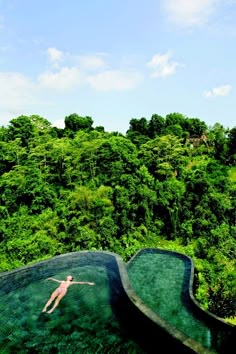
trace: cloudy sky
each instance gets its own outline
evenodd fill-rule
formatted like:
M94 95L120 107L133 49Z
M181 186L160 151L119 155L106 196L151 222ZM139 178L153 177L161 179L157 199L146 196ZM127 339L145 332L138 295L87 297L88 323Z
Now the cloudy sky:
M165 117L168 113L179 112L188 117L197 117L211 126L217 122L226 127L236 126L236 0L0 0L0 125L6 126L10 120L20 115L38 114L58 126L64 123L64 116L74 113L91 116L94 121L94 126L103 125L107 131L118 131L125 133L129 126L130 119L145 117L150 120L152 114L156 113Z

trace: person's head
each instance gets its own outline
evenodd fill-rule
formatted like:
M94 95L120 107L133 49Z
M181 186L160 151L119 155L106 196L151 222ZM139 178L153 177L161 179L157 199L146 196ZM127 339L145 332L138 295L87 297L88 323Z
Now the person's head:
M72 281L73 279L74 278L70 275L68 275L67 278L68 281Z

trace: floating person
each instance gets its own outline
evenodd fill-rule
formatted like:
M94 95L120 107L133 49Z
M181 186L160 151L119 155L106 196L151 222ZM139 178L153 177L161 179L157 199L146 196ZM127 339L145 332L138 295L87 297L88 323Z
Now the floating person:
M47 278L47 280L51 280L60 283L60 286L52 293L50 298L43 309L42 312L52 313L57 306L58 306L61 299L66 295L67 291L68 288L72 285L76 284L80 284L95 285L95 283L91 282L79 282L73 281L73 277L70 275L69 274L66 278L66 280L61 281L54 278ZM52 308L48 311L47 310L48 306L55 300L55 302Z

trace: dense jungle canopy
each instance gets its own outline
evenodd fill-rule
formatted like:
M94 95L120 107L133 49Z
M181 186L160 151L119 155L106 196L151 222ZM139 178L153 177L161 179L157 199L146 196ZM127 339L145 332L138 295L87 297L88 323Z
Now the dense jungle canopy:
M165 117L155 114L150 118L131 118L128 130L125 135L118 132L106 132L103 126L93 127L93 121L91 117L74 114L65 117L65 129L60 129L52 126L50 122L37 115L17 117L11 120L8 126L0 128L0 271L6 271L63 253L84 250L107 250L118 253L126 261L141 248L150 247L157 247L179 251L191 256L195 265L194 295L203 307L223 318L233 318L235 314L236 292L235 268L236 250L236 165L236 127L229 129L218 123L211 127L197 118L189 118L179 113L170 113Z

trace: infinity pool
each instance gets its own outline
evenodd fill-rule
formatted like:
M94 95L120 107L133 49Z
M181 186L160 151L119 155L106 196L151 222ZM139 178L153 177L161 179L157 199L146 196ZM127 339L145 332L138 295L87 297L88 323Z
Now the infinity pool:
M54 258L31 267L1 275L0 280L1 287L0 296L0 353L61 353L65 354L76 353L135 353L143 353L143 351L133 339L129 338L122 328L116 316L116 306L122 291L119 273L115 257L104 253L86 253L82 252ZM74 280L95 282L95 286L81 285L74 285L69 288L66 295L52 314L42 314L41 312L50 295L55 288L59 285L52 281L44 280L48 277L64 280L68 274L73 276Z
M135 354L171 353L176 354L209 353L231 354L232 333L235 329L200 308L191 296L192 264L188 257L176 253L154 249L145 249L138 252L126 265L119 255L107 252L77 252L58 256L31 266L0 274L0 354L26 353L35 354L61 353L66 354ZM72 275L75 281L94 282L94 286L76 284L70 287L67 293L52 314L42 313L43 307L58 284L47 279L49 276L63 281L67 275Z
M232 334L230 326L212 317L198 307L192 300L190 296L191 285L190 281L191 277L192 264L189 258L178 253L152 249L150 250L142 250L130 261L127 268L130 282L136 293L143 303L160 317L175 328L213 352L225 352L225 345Z

